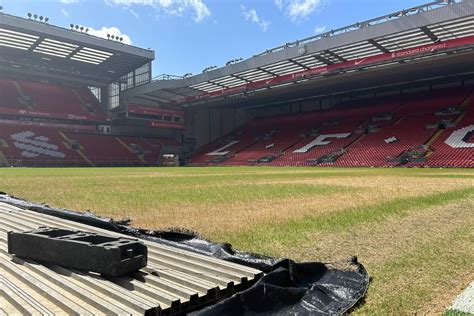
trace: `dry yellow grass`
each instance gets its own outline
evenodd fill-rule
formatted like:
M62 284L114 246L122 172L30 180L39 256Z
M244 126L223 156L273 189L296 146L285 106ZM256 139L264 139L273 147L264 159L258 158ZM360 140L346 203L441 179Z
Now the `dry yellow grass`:
M185 168L178 169L128 168L92 169L0 169L0 190L35 201L76 210L91 210L100 215L118 218L132 218L132 225L153 229L180 227L195 230L208 238L218 241L229 241L243 250L253 251L305 261L311 260L334 261L356 254L374 278L365 304L355 313L384 314L402 314L420 312L439 312L458 293L451 288L458 282L467 282L474 270L474 171L467 169L355 169L309 168Z

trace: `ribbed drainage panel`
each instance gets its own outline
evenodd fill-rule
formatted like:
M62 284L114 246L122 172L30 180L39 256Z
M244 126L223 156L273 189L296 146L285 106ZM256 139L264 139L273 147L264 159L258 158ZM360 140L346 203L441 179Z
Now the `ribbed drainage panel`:
M61 266L39 264L33 261L13 257L7 253L7 232L36 229L42 226L47 226L100 233L105 235L125 237L124 235L78 223L22 209L0 202L0 314L61 314L65 313L87 315L108 314L147 314L170 315L185 312L205 304L214 302L223 297L245 288L262 275L261 271L237 264L155 243L144 241L148 248L148 266L131 276L116 278L105 278L97 274L62 268Z

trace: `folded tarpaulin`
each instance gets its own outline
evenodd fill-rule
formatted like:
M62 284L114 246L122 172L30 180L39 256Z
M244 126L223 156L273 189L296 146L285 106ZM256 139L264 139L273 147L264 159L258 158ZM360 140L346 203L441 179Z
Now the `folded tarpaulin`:
M248 289L236 294L231 297L192 314L201 316L222 315L244 315L248 314L289 315L337 315L345 313L365 295L368 283L368 276L362 266L353 261L348 263L344 269L329 266L322 263L296 263L290 260L287 268L281 267L263 276L258 282Z
M77 222L147 240L253 267L264 271L265 275L249 288L204 309L194 312L195 315L232 315L255 314L288 315L332 315L345 313L358 303L365 296L369 283L368 273L355 257L345 262L334 264L316 262L304 263L296 263L289 259L273 258L234 250L230 244L224 243L213 243L192 232L176 229L165 231L156 231L134 228L127 225L128 221L115 221L109 218L101 218L89 212L83 213L64 209L60 209L30 202L4 194L0 193L0 201L22 208Z

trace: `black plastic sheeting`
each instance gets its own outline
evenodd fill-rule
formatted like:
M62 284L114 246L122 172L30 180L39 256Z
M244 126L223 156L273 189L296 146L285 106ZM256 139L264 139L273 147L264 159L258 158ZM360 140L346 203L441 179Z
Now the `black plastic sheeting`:
M333 315L346 313L364 298L369 284L369 276L362 264L358 263L355 257L338 264L330 264L317 262L305 263L297 263L292 260L273 258L234 250L229 243L214 243L204 239L193 232L175 229L167 231L153 231L130 227L128 221L115 221L109 218L101 218L89 212L84 213L63 209L54 208L47 205L32 203L0 192L0 201L22 208L53 216L136 237L237 263L262 270L266 274L249 288L215 304L193 313L195 315L249 315L257 314L278 315Z

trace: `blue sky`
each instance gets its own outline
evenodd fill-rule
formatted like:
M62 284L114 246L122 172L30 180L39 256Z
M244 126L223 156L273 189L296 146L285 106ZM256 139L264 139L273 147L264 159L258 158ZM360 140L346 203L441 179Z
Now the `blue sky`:
M241 57L247 58L266 49L314 35L321 32L428 2L417 0L232 0L28 0L0 0L4 12L24 17L30 12L49 17L51 24L69 28L70 23L88 26L94 34L100 36L110 33L122 36L136 46L155 49L156 58L153 65L154 76L164 73L181 75L189 72L196 74L211 65L223 66L229 60Z

